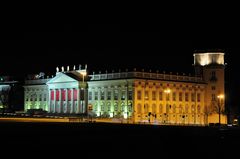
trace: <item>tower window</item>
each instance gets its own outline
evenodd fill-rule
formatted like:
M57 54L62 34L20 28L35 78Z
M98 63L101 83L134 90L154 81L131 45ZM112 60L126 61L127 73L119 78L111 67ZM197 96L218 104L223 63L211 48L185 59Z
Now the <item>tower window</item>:
M216 95L214 94L212 94L212 101L216 101Z

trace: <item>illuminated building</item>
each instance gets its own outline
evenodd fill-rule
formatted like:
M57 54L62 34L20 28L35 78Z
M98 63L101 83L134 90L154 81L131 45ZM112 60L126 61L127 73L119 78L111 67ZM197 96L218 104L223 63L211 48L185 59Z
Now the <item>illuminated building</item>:
M23 95L22 85L12 77L8 76L0 76L0 109L5 109L5 111L12 110L19 110L22 108L18 107L23 104Z
M39 106L42 104L25 104L25 109L36 108L42 108L52 113L90 113L87 110L87 105L91 105L93 108L91 115L106 118L124 118L134 122L147 122L163 124L181 124L204 125L211 123L227 123L226 115L223 115L225 107L224 94L224 53L211 52L213 53L198 53L194 54L194 65L196 73L195 76L188 75L170 74L139 71L135 70L131 71L93 74L88 76L88 82L84 81L84 76L87 72L81 74L81 69L69 71L69 67L65 72L63 67L61 73L57 68L57 73L55 77L44 82L44 85L38 86L31 85L25 86L25 95L29 95L24 100L28 103L31 92L28 88L35 88L35 92L39 89L47 94L46 102L44 106ZM30 100L33 101L34 97ZM27 83L32 81L26 81ZM39 99L37 97L35 101Z
M47 111L50 113L86 113L87 101L87 97L83 97L87 95L87 86L86 81L84 81L84 76L86 76L86 69L81 69L79 66L79 70L75 70L69 71L69 66L65 72L62 66L62 72L59 72L59 69L57 68L56 76L52 78L43 79L39 78L32 80L26 80L24 88L25 88L25 112L29 109L42 109Z

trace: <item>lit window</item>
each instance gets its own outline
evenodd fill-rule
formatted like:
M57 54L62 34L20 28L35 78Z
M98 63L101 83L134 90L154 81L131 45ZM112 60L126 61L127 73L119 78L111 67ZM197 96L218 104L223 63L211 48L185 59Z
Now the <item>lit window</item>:
M161 103L159 106L159 112L161 115L163 107Z
M154 104L152 106L152 110L154 111L152 111L155 115L156 111L156 105Z
M137 109L138 114L141 114L142 110L141 112L141 105L139 103Z
M116 102L114 105L114 111L117 111L118 109L118 104Z
M111 111L111 106L109 102L108 105L108 111Z
M173 108L173 113L176 113L176 105L174 103Z
M185 107L185 113L188 113L189 112L189 108L187 104Z
M145 91L145 99L148 100L149 96L148 91Z

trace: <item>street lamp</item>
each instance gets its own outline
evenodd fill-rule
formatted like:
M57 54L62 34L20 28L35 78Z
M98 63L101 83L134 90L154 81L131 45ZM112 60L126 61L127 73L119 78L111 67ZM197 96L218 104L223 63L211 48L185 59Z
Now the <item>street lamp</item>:
M217 96L218 100L218 106L219 120L219 127L221 123L221 110L222 100L224 99L224 95L220 94L222 95L219 95Z
M87 74L87 72L86 67L84 70L80 70L80 74L84 77L81 79L83 79L82 83L83 82L82 86L84 86L84 78ZM85 98L84 97L84 93L82 93L83 96L81 100L82 102L82 114L84 109L83 110L84 105L83 107L83 101ZM85 89L81 90L79 91L85 91L83 90ZM88 113L88 110L85 111Z
M171 100L170 99L170 98L169 94L171 93L171 91L168 87L168 89L165 89L164 92L165 94L166 92L166 119L168 123L168 119L169 109L168 102L167 101ZM168 111L167 112L167 110L168 110Z

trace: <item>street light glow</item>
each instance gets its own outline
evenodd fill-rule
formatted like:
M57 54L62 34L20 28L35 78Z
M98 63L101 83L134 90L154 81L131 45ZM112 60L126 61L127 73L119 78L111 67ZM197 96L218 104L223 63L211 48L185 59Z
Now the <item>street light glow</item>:
M217 98L222 99L224 98L224 95L218 95Z
M163 90L165 91L163 92L168 94L172 91L170 89L166 89L167 90Z

